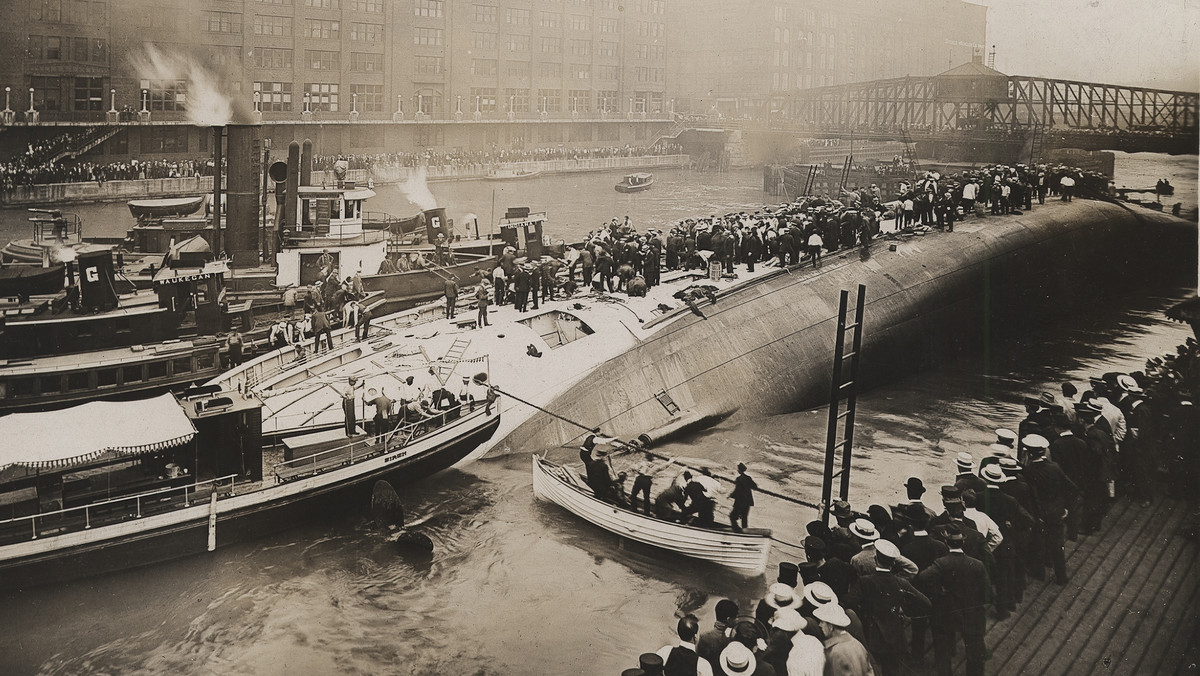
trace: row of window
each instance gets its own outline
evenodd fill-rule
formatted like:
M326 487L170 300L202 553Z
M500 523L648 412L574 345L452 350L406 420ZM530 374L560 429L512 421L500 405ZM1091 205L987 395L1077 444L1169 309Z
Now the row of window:
M500 92L494 87L475 87L470 89L467 105L471 111L478 110L483 113L506 112L523 113L544 111L548 113L574 112L585 113L596 111L617 112L623 109L618 90L593 91L584 89L563 91L558 89L538 88L534 94L530 89L516 88L507 88ZM634 110L651 110L659 113L662 109L663 97L662 92L637 92L632 103ZM438 99L430 97L434 102Z
M0 392L10 399L51 395L70 392L112 388L177 377L189 374L200 374L215 368L216 351L209 351L192 355L123 366L71 372L53 375L16 377L0 382Z
M252 30L255 35L274 37L294 37L294 21L292 17L267 15L254 15ZM305 19L300 36L315 39L341 39L341 22L327 19ZM353 22L350 24L349 39L354 41L381 42L384 36L384 25L375 23ZM226 24L224 17L206 19L205 27L210 32L224 32L241 33L240 21L235 24L231 18ZM234 14L240 18L240 14L224 12L206 12L206 15L217 15Z
M96 26L106 25L108 20L108 5L107 0L32 0L28 2L33 20L54 23Z
M81 63L108 63L109 57L108 43L106 39L96 38L29 35L27 40L26 57L33 60L70 61Z
M566 72L571 79L586 80L618 80L620 75L619 65L574 64L567 66ZM500 74L499 61L495 59L471 59L471 73L476 76L494 77ZM425 75L437 75L443 72L443 61L441 57L415 57L416 74ZM530 78L533 71L530 61L509 61L505 62L504 73L506 77L517 78ZM562 79L564 72L564 64L557 62L537 62L537 77L547 79ZM663 82L664 68L637 68L635 72L641 82Z
M341 9L343 3L339 0L254 0L260 4L283 6L291 6L296 3L306 7L326 9ZM345 4L347 8L353 11L371 13L383 13L385 0L347 0Z
M45 77L35 76L30 79L30 87L34 89L34 106L37 110L54 111L70 110L79 111L98 111L107 110L105 98L106 92L103 78L93 77Z
M253 57L252 64L258 68L292 68L295 50L288 48L277 48L257 47L252 52ZM314 70L341 71L341 51L303 50L303 67ZM354 72L383 72L383 54L355 52L351 54L350 70Z
M292 82L254 82L252 88L264 112L287 112L304 110L303 103L306 94L309 104L309 109L315 112L339 112L339 102L340 86L336 83L305 83L303 90L299 97L294 97ZM381 112L385 111L382 85L352 84L347 88L354 99L355 109L360 112Z

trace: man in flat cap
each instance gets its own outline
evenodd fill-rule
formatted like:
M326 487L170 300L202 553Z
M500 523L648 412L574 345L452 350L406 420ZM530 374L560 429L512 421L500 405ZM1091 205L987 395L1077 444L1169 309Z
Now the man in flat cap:
M1047 457L1049 444L1045 439L1027 438L1024 442L1029 449L1031 461L1025 472L1025 476L1038 495L1038 513L1042 526L1041 549L1042 561L1053 566L1056 584L1063 585L1067 580L1064 554L1065 520L1069 509L1079 492L1078 488L1067 476L1059 466Z
M935 561L932 565L917 576L916 586L927 594L933 603L932 626L938 676L949 676L952 672L952 660L957 637L961 635L966 648L966 676L983 676L985 658L984 635L986 628L986 610L981 600L986 599L991 585L984 563L965 555L963 531L956 527L945 533L949 553Z

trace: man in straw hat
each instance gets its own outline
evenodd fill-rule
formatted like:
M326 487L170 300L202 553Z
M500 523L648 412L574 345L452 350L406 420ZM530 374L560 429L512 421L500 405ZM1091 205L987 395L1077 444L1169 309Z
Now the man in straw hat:
M835 602L819 607L814 611L814 617L818 622L819 628L826 637L824 641L826 662L825 674L837 674L841 676L874 676L874 670L868 652L862 644L847 633L846 629L850 624L850 619L843 608Z
M738 641L732 641L722 650L718 661L721 671L727 676L751 676L777 673L764 662L759 661L752 650Z
M857 519L850 527L850 531L858 540L860 544L860 552L851 559L851 563L860 576L868 575L875 571L876 565L876 550L875 543L879 539L879 535L873 523L866 519ZM907 580L918 573L918 569L915 563L903 556L897 551L893 561L894 566L898 574Z
M771 621L780 609L792 609L798 607L800 603L800 599L792 587L782 582L777 582L770 586L766 595L759 602L755 610L755 618L765 626L771 626Z

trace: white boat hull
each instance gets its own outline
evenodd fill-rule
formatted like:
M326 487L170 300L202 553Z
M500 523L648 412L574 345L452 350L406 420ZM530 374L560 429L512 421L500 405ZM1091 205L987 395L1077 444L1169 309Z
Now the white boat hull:
M770 531L751 528L742 533L683 525L650 517L606 503L594 497L589 490L556 476L556 472L568 472L563 468L548 463L535 454L532 460L534 493L537 498L556 504L579 517L608 531L635 541L752 574L760 574L765 571L771 546Z

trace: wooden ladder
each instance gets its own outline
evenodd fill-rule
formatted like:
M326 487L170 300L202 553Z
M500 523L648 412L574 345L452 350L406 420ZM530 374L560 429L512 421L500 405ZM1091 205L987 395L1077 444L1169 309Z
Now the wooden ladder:
M447 352L442 358L438 364L436 374L440 383L444 386L455 369L459 361L463 356L472 340L465 338L456 338ZM423 347L420 349L428 361L429 357L425 352Z
M853 322L848 324L849 310L849 290L841 291L830 400L825 463L821 502L822 520L826 520L832 504L834 479L840 479L839 500L846 500L848 495L852 452L853 430L856 407L857 384L865 298L865 285L859 284ZM847 332L853 332L850 351L846 352L846 336ZM839 449L841 453L841 469L835 471ZM840 410L843 399L846 410ZM842 434L839 441L839 422ZM850 362L847 368L846 359Z

